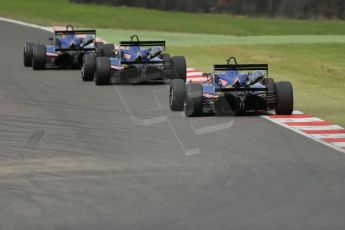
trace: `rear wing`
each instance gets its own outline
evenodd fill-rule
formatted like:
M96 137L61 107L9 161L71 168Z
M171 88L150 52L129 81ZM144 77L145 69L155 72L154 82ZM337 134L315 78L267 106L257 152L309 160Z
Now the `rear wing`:
M54 34L55 38L60 36L69 35L90 35L96 39L96 30L57 30L53 32L55 33ZM79 48L68 48L58 49L57 47L56 51L73 51L77 50L90 51L94 51L97 49L95 48L86 48L83 47Z
M166 62L163 60L159 61L161 60L158 61L157 59L157 61L145 60L146 61L142 60L138 60L134 61L121 61L121 64L161 64Z
M266 71L266 79L268 76L268 64L221 64L217 64L213 66L214 71L253 71L257 70ZM258 88L245 87L233 88L226 88L216 89L217 92L266 92L268 91L267 84L266 87Z
M149 47L158 46L163 47L164 51L166 50L166 42L164 41L121 41L120 44L120 46L124 47L133 46L145 46Z
M213 66L214 71L219 71L236 70L240 71L247 70L263 70L268 72L268 64L230 64L226 65L222 64L217 64Z
M82 47L80 48L56 48L55 51L94 51L97 49L95 48L86 48Z
M90 34L91 35L95 35L96 37L96 30L58 30L54 31L55 36L58 35L58 36L61 35L79 35L77 34L81 35L86 34L86 35Z
M223 88L215 89L216 92L267 92L268 90L268 88L267 87L259 88L242 87L240 88Z

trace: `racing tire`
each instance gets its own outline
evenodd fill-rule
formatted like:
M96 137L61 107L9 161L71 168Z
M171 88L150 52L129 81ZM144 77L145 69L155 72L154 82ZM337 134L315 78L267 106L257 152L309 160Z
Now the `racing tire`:
M95 52L97 57L101 56L103 55L103 51L102 50L104 46L104 43L102 42L95 42L95 46L96 50Z
M294 102L293 97L293 90L292 86L290 82L279 82L275 83L275 88L276 102L275 111L277 115L291 115L293 111L293 106Z
M33 46L33 51L32 66L34 70L44 70L46 67L46 47L45 45L37 44Z
M94 79L95 70L96 66L95 59L96 59L95 54L91 53L87 54L86 53L83 57L83 64L81 72L83 82L84 81L93 81Z
M186 61L184 56L174 56L170 58L172 59L171 60L173 68L175 68L177 76L176 77L177 79L181 79L185 81L186 81L187 72L187 68Z
M201 84L193 83L191 83L186 85L186 94L185 115L188 117L202 116L203 102L203 88Z
M103 53L103 56L106 57L110 57L114 56L114 51L115 49L114 44L104 44L102 49Z
M171 81L170 88L169 99L169 103L171 111L183 111L184 107L185 97L185 82L181 79L174 79Z
M26 43L25 43L23 55L24 62L24 66L26 67L30 67L32 66L33 50L34 43L30 43L28 42Z
M108 57L97 57L96 60L96 73L94 78L96 86L97 85L108 85L110 82L111 73L111 69L110 62Z

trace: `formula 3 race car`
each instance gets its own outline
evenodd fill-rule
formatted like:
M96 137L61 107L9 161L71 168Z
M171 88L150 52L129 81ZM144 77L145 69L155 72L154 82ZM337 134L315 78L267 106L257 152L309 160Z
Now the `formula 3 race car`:
M242 115L253 110L254 112L274 110L279 115L290 115L293 111L293 89L290 82L277 82L275 83L273 79L268 77L268 64L237 64L236 58L232 57L227 60L227 65L214 65L214 73L203 73L207 80L202 83L186 83L178 79L172 80L170 87L169 103L172 111L185 111L186 117L196 116L200 116L204 114L229 115ZM230 64L231 60L236 63Z
M54 37L49 38L51 44L45 45L38 43L27 42L24 47L24 66L28 67L32 66L34 70L40 70L48 68L81 68L83 60L83 56L88 53L100 53L103 46L103 42L96 42L96 30L74 30L73 25L67 25L65 30L58 30L54 31Z
M110 57L94 57L94 55L85 55L82 76L83 80L94 80L97 85L106 85L110 83L115 83L134 84L158 80L171 79L180 79L185 82L186 76L186 61L184 56L178 56L170 57L169 54L165 52L165 41L140 41L138 35L132 35L130 41L124 41L120 42L120 48Z

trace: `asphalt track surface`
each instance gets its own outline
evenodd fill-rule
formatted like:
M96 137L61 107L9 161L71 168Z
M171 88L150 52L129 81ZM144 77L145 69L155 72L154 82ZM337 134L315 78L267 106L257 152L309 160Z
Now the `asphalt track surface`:
M256 116L238 117L213 117L186 119L178 113L171 113L168 108L167 85L115 86L96 87L93 83L82 83L79 70L57 70L34 71L30 68L24 68L22 61L22 48L25 41L44 41L50 35L46 32L0 21L0 229L189 229L345 229L345 155ZM199 149L199 152L187 152L191 149Z

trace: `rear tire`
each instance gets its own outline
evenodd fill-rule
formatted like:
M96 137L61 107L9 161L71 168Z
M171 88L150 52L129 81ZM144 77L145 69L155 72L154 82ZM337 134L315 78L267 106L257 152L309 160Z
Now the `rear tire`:
M25 43L23 56L24 62L24 66L26 67L30 67L32 66L33 50L34 43L30 43L28 42L26 43Z
M111 71L110 62L108 57L97 57L96 60L96 65L95 84L98 85L107 85L110 83Z
M175 68L177 76L176 75L176 79L181 79L185 81L186 81L187 72L187 68L186 61L184 56L174 56L170 58L172 59L171 60L173 68Z
M200 116L202 115L203 103L203 88L201 84L193 83L191 83L186 85L186 96L185 115L188 117Z
M173 79L171 82L170 86L169 101L171 111L183 111L184 107L185 97L185 82L181 79Z
M83 64L81 72L82 76L82 80L85 81L93 81L94 79L95 70L96 66L96 60L95 62L96 57L95 54L91 53L89 54L85 54L83 57Z
M275 83L275 93L277 98L275 110L277 115L288 115L292 114L293 110L293 90L292 86L290 82L279 82Z
M45 45L37 44L33 46L33 51L32 66L34 70L42 70L46 68L46 47Z
M103 56L106 57L110 57L114 56L115 52L115 49L114 44L104 44L103 49L102 47L103 52Z
M104 43L102 42L95 42L95 46L96 50L95 52L97 57L102 56L103 56L102 50L104 46Z

